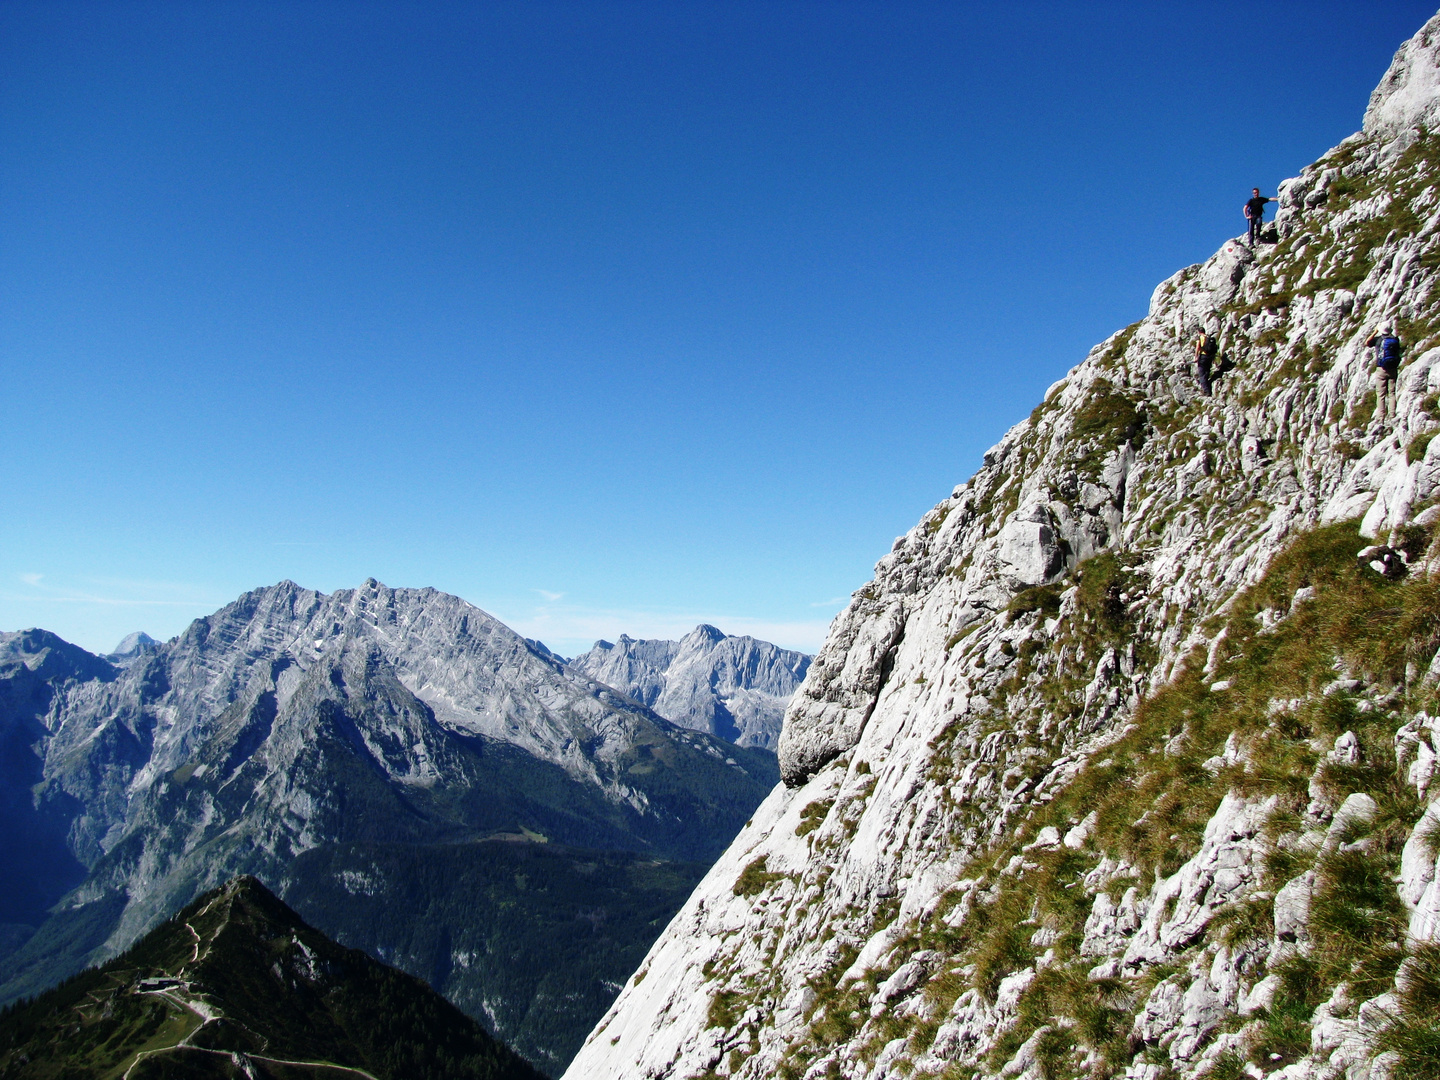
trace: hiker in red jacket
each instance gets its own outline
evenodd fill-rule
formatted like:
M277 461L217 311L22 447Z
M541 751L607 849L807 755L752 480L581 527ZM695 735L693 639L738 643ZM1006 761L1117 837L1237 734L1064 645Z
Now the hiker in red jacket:
M1244 205L1244 215L1248 222L1249 232L1249 245L1253 248L1259 240L1263 221L1264 205L1276 199L1259 195L1261 190L1257 187L1252 189L1252 197Z

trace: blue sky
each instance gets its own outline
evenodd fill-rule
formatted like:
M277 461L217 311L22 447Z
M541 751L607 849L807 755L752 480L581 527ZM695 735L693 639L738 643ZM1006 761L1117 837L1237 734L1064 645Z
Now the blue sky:
M809 650L893 539L973 471L981 454L1098 340L1142 315L1155 284L1242 230L1239 206L1254 183L1267 191L1354 130L1394 50L1434 12L1433 2L1067 3L317 3L6 3L0 9L0 415L9 464L0 535L0 630L39 625L100 651L134 628L165 638L248 589L288 578L329 592L366 579L453 591L568 655L600 636L676 636L701 620Z

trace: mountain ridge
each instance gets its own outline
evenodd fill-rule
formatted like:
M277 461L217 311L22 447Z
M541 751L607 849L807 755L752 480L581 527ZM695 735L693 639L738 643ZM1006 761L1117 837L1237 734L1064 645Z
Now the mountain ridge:
M476 939L466 906L445 890L482 884L492 897L520 899L520 881L474 845L498 836L629 855L606 869L608 895L633 887L672 911L694 879L690 864L710 861L747 817L776 775L773 756L677 727L629 698L570 669L480 609L432 589L390 589L371 578L359 588L322 594L288 581L251 591L120 669L40 632L3 639L14 659L0 674L1 718L15 755L14 820L45 849L30 856L54 871L25 913L56 905L28 939L0 960L0 998L34 994L66 973L113 955L200 893L241 872L313 900L304 913L327 930L360 932L338 895L293 874L298 866L360 882L379 853L398 843L429 852L447 869L422 900L447 912L442 928L458 941ZM500 1032L547 1068L559 1068L609 993L594 989L623 980L635 944L659 931L645 920L613 921L627 936L578 965L564 993L585 1005L559 1025L538 1022L539 1001L497 1000L489 1012L511 1026ZM430 975L445 969L445 991L472 1004L486 1000L485 981L506 978L499 967L436 966L430 948L406 948L404 919L397 916L386 935L366 941ZM563 895L584 891L584 859L541 859L556 902L546 907L556 941L569 940ZM38 697L5 693L5 688L33 684L47 664L57 672ZM531 995L551 993L539 977L506 984ZM547 940L543 924L513 924L531 941ZM407 895L398 881L374 879L398 904ZM656 859L670 868L652 881L638 867ZM300 856L319 848L332 857L301 863ZM509 948L516 943L484 939L487 948Z

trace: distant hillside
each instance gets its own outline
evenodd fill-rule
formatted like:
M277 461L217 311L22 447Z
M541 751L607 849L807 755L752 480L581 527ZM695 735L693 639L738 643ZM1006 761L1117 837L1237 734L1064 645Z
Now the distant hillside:
M423 983L355 950L342 948L306 924L253 878L241 877L201 897L118 958L0 1016L0 1077L39 1080L124 1076L129 1080L329 1077L386 1080L538 1080L539 1074Z
M623 634L616 643L599 640L591 650L569 662L572 668L633 697L675 724L720 736L739 745L775 749L787 704L808 670L811 658L804 653L784 649L752 637L726 635L714 627L702 624L679 641L631 639Z
M326 845L297 857L280 886L287 902L340 940L420 977L536 1065L558 1073L579 1048L595 1019L603 1013L653 942L702 877L709 864L670 862L625 852L598 852L523 841L518 838L474 843Z

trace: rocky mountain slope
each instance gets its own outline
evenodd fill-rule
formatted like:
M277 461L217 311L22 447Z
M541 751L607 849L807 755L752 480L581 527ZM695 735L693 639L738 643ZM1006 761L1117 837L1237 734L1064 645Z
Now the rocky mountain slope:
M1402 48L1371 101L1362 130L1280 187L1280 207L1271 237L1254 252L1236 241L1157 287L1147 316L1099 345L985 456L983 467L897 542L836 623L788 711L779 746L783 779L667 929L567 1071L567 1077L1044 1078L1407 1078L1440 1075L1440 788L1433 781L1440 744L1440 578L1440 195L1440 15ZM1409 352L1399 377L1398 420L1379 425L1365 342L1381 323L1394 322ZM1188 367L1191 340L1209 322L1224 336L1214 397L1202 396Z
M787 704L808 670L811 657L747 636L730 636L704 623L677 642L657 639L638 640L622 635L616 643L598 641L590 651L569 661L571 667L632 697L682 727L708 732L743 746L775 747Z
M678 727L530 644L481 610L435 590L390 589L374 581L326 596L287 582L249 594L120 669L40 631L0 636L0 735L8 781L0 807L14 821L12 881L41 866L46 876L10 912L12 952L0 958L0 1001L31 993L116 952L199 894L238 873L254 874L275 889L306 898L301 911L328 932L358 931L351 896L387 895L390 919L363 941L381 955L429 979L545 1068L562 1066L698 873L728 842L777 778L773 756ZM516 871L494 845L562 844L566 850L536 856L553 896L549 903L526 905L526 872ZM609 944L572 953L568 967L550 979L523 957L526 946L567 942L586 924ZM439 869L419 892L389 878L398 845ZM508 938L477 922L487 909L520 903L531 915ZM648 913L604 922L604 934L576 915L606 906ZM459 954L481 947L509 961L471 963ZM424 916L435 937L417 943L413 924ZM577 851L624 854L602 862L573 855ZM458 894L481 888L486 904Z
M240 878L201 897L119 957L0 1017L0 1078L118 1077L273 1078L316 1076L406 1080L537 1080L541 1076L424 984L355 950L343 949L306 924L253 878Z

